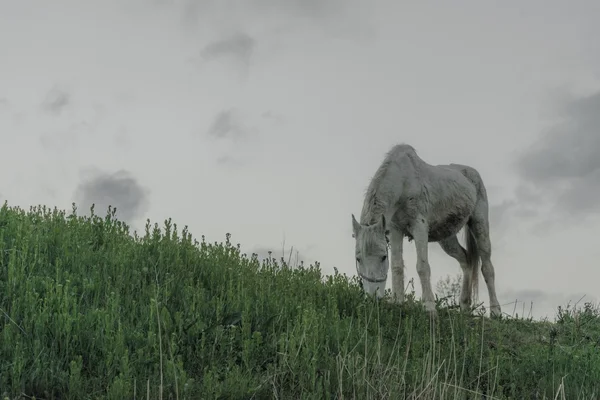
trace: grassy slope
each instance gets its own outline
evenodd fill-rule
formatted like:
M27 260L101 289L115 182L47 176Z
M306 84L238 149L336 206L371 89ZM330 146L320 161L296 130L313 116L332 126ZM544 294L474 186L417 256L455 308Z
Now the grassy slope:
M511 319L496 321L440 308L440 318L434 326L412 298L402 307L363 298L357 281L338 274L323 279L317 267L293 269L257 261L240 254L239 248L228 243L198 243L167 220L162 230L148 222L144 238L132 237L125 226L111 215L84 217L44 208L27 211L3 206L0 215L0 393L9 398L113 398L151 398L208 399L279 399L474 398L484 393L493 398L553 398L557 392L571 399L596 397L600 391L600 318L594 309L565 315L558 324Z

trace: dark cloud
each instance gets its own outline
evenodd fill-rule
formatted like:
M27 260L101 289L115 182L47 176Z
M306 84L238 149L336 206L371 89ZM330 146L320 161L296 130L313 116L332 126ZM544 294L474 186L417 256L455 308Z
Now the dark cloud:
M516 164L518 173L529 186L526 190L519 194L519 200L528 203L539 201L547 201L556 211L571 216L580 216L591 212L596 213L600 212L600 169L600 92L589 96L571 99L565 103L559 112L560 121L545 131L543 135L526 151L519 156Z
M222 149L223 153L217 157L216 163L227 168L238 168L246 164L253 153L249 151L252 146L257 144L260 140L258 128L246 124L238 110L231 108L217 113L214 119L208 128L205 134L224 144L229 148Z
M67 106L70 104L70 95L65 91L56 87L54 87L47 93L45 98L42 103L42 109L46 111L55 115L59 115L63 110Z
M79 184L76 190L77 203L79 208L88 208L95 203L95 213L102 216L106 214L109 205L117 208L116 214L119 219L129 222L139 217L145 212L148 205L148 190L142 187L137 180L127 171L121 170L111 174L104 173Z
M238 62L245 66L249 65L252 54L255 47L255 39L244 33L238 32L219 40L213 42L204 47L200 54L204 62L219 58L228 58Z
M224 110L218 113L209 128L207 133L210 136L221 139L226 138L236 139L245 136L252 130L244 124L238 111L232 107L230 109Z

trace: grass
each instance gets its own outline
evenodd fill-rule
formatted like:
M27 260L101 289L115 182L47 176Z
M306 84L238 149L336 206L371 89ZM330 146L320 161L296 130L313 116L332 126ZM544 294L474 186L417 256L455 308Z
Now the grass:
M593 399L600 394L600 315L589 303L583 310L561 310L556 324L507 317L496 321L476 314L469 316L441 304L437 321L430 320L413 294L402 307L364 297L357 280L343 275L322 276L318 265L295 268L269 260L259 262L255 256L246 256L227 238L221 243L194 240L185 227L181 230L168 219L162 228L147 223L143 238L131 233L109 208L106 217L78 215L74 204L72 213L38 206L27 211L5 204L0 210L0 393L3 399L451 399Z

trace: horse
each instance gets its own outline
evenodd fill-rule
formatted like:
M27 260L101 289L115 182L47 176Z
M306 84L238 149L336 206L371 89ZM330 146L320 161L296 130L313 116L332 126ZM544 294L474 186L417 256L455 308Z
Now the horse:
M491 260L492 252L489 231L489 208L486 188L478 171L472 167L460 164L432 165L421 159L412 146L404 143L392 147L373 176L366 191L359 223L352 213L352 226L355 243L356 271L362 281L363 290L369 295L384 296L389 269L388 248L391 254L392 288L393 300L398 303L404 303L404 277L403 240L414 241L417 255L416 267L422 287L422 300L427 311L431 314L436 314L435 301L430 279L430 267L428 259L428 243L437 242L446 254L458 261L463 273L460 307L464 311L470 311L471 300L477 301L479 264L488 289L491 317L501 316L501 308L496 295L494 267ZM460 244L457 235L463 227L466 249Z

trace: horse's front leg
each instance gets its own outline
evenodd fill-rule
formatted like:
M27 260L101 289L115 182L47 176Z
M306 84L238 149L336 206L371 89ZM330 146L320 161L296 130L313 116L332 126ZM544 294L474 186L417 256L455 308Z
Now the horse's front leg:
M392 276L392 296L395 302L399 303L403 303L405 294L404 279L403 243L404 236L401 232L394 228L390 228L390 233L391 268Z
M416 220L412 227L412 233L415 243L417 259L416 269L420 279L422 288L422 298L425 304L426 310L434 314L436 313L435 304L435 299L432 288L430 266L428 260L428 226L426 221L423 217L419 216Z

